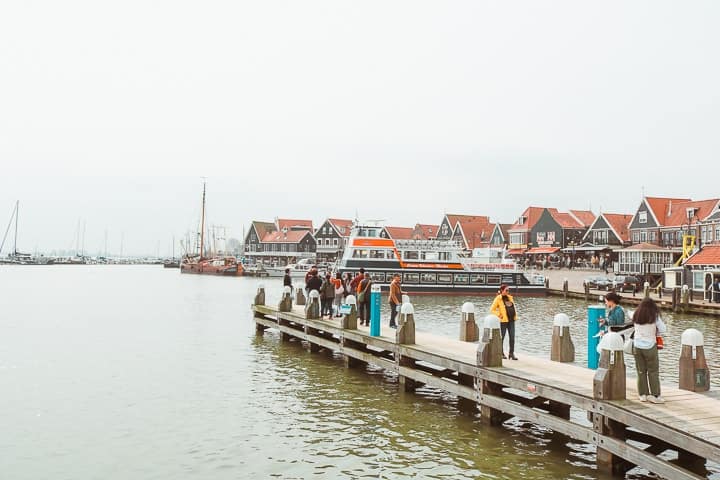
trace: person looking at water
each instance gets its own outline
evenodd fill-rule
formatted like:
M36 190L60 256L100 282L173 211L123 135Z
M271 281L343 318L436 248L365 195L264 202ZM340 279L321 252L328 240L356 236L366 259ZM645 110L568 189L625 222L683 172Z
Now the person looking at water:
M292 293L293 287L289 268L285 268L285 273L283 279L283 286L289 286Z
M657 345L657 336L665 332L667 328L659 315L659 309L656 303L650 298L645 298L641 303L633 315L634 332L633 349L637 373L637 388L640 401L648 401L652 403L665 403L662 398L659 377L659 359Z
M613 330L613 327L622 326L625 324L625 313L622 307L619 305L621 298L616 292L608 292L605 296L605 302L608 309L607 318L600 318L599 321L600 326L605 328L604 332Z
M514 360L518 360L514 353L515 341L515 322L517 315L515 305L512 297L509 292L509 288L507 284L501 284L500 289L490 309L490 313L496 315L500 320L502 344L507 332L509 336L509 353L507 357L503 352L503 358L508 358Z
M371 281L370 274L366 272L363 279L360 282L357 288L357 292L358 298L357 298L359 317L361 321L361 325L369 326L370 318L370 305Z

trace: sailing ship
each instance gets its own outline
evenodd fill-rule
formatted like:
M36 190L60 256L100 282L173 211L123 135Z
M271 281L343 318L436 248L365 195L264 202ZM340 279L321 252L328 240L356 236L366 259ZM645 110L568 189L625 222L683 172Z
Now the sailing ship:
M17 247L18 237L19 207L19 200L17 200L9 221L2 241L0 244L0 251L1 253L14 220L14 238L13 251L4 258L0 257L0 264L31 265L45 265L54 263L53 259L41 255L39 256L33 256L32 254L20 252Z
M203 181L202 205L201 216L199 249L197 253L185 255L180 265L180 273L233 276L238 276L243 274L243 269L242 265L238 263L236 257L232 256L220 256L214 255L207 257L205 255L205 216L206 194L206 185Z
M379 284L383 290L388 290L393 277L396 273L401 275L403 291L416 294L496 295L501 284L507 284L513 293L536 296L546 295L546 286L534 278L530 279L520 270L515 262L502 256L502 250L484 249L469 256L456 241L448 240L396 240L380 237L382 226L357 224L353 227L347 246L337 268L338 272L356 274L362 268L369 273L375 284Z
M166 268L180 268L180 261L175 258L175 239L173 236L172 251L172 258L170 259L166 259L163 263L163 267Z

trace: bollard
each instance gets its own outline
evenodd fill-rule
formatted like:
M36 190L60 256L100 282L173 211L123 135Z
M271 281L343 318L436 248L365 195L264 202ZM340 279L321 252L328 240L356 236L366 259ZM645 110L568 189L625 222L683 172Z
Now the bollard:
M587 302L589 301L590 292L590 288L588 284L587 283L583 283L584 293L586 303Z
M292 290L290 286L285 286L283 290L283 294L281 299L278 305L279 312L290 312L292 309Z
M297 288L296 291L296 302L295 300L296 305L306 305L306 300L303 289L301 288Z
M465 302L462 306L461 310L460 335L460 341L469 342L474 342L479 340L479 330L475 320L475 310L474 305L470 302Z
M560 313L555 315L553 322L553 330L551 344L551 360L561 362L573 362L575 359L575 352L574 345L571 338L570 331L570 319L566 314Z
M305 319L320 319L320 313L319 292L316 290L311 290L308 295L308 302L305 306Z
M480 340L477 352L477 360L478 366L491 367L502 367L503 346L500 325L500 321L498 317L494 315L489 315L484 318L482 339Z
M415 334L414 311L413 305L409 303L405 303L401 307L398 326L396 330L396 343L401 344L415 344Z
M380 336L381 312L381 286L378 284L371 284L370 305L370 336Z
M673 312L677 312L679 307L680 289L680 287L674 287L672 291L672 310Z
M662 287L662 283L660 283L657 288L657 294L659 299L662 299L663 288Z
M545 288L548 289L550 288L550 285L549 278L546 277L545 282Z
M683 312L687 312L689 307L689 294L690 290L687 284L686 284L682 286L682 310Z
M594 398L606 400L621 400L626 398L626 370L624 362L624 341L621 335L615 332L607 332L597 346L597 350L600 355L600 363L594 378L593 385Z
M679 361L679 388L695 392L700 391L708 391L710 387L710 375L704 353L704 341L703 334L699 331L695 329L686 329L681 336L681 353Z
M345 329L357 330L357 313L358 315L356 297L353 295L348 295L345 299L345 304L351 306L350 313L343 316L342 321L341 319L342 328Z
M646 281L643 285L643 292L644 298L649 298L650 294L650 283Z
M597 349L598 344L600 340L598 335L600 331L599 318L605 318L605 307L601 305L588 305L587 328L587 366L591 369L597 369L599 362L599 355Z
M254 298L254 305L265 305L265 289L263 284L259 284L257 290L257 292Z
M564 278L563 283L563 292L564 298L567 298L568 294L568 279L566 278Z
M405 294L402 294L401 299L402 304L409 303L411 303L409 295Z

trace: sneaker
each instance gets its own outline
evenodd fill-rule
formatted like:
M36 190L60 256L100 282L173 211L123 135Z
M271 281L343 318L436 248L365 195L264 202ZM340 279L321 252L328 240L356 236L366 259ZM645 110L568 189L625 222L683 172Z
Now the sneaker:
M661 404L665 403L664 399L660 396L654 396L650 395L649 397L648 395L648 401L651 403L657 404Z
M503 353L502 357L503 359L507 359L507 356Z
M648 400L647 395L639 395L639 401L643 402L647 402Z

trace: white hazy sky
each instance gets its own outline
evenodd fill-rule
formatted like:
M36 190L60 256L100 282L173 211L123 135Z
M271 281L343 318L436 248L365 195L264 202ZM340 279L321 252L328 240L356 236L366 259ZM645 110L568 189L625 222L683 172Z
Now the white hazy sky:
M251 219L353 217L384 219L391 224L439 223L444 212L490 215L493 220L511 222L529 205L633 214L643 194L701 199L719 196L720 162L720 3L716 1L506 1L205 1L111 1L6 1L0 9L0 223L3 233L15 200L21 200L19 247L25 251L73 248L79 219L86 225L86 250L102 251L107 230L109 251L118 253L121 234L126 254L169 253L172 236L180 237L198 221L202 175L207 177L209 222L226 226L239 238Z

